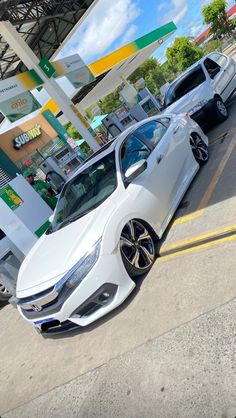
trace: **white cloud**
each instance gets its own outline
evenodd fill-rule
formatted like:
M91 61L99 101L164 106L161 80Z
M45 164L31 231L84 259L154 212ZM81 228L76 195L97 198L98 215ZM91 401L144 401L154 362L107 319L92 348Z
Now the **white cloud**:
M188 10L188 7L187 0L172 0L171 9L170 11L163 15L161 21L163 24L173 20L176 23L180 22L185 16Z
M100 56L111 47L114 41L118 39L121 35L127 36L134 33L135 25L131 24L140 15L140 10L137 6L136 1L132 0L116 0L115 2L108 0L100 0L88 17L67 45L60 55L68 56L74 53L79 53L84 60L88 62L94 56ZM125 32L130 24L131 25L126 34Z
M195 37L197 35L201 32L202 29L203 31L203 26L200 22L200 24L193 25L190 30L190 32L191 36Z
M122 38L120 42L120 47L127 44L128 43L132 40L134 40L134 36L138 29L138 27L134 24L132 24L127 30Z
M159 4L157 8L158 11L160 11L166 7L166 3L163 2Z

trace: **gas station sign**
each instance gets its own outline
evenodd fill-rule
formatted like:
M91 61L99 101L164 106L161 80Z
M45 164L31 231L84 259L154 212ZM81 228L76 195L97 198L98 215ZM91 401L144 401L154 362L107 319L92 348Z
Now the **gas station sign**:
M30 70L25 72L4 80L0 81L0 101L1 105L5 101L25 92L33 89L43 84L42 80L35 70Z
M41 108L41 105L31 93L32 92L26 92L21 94L17 96L7 100L0 104L0 108L2 113L7 117L10 122L14 122L35 111Z
M40 60L39 65L39 66L48 78L50 78L54 75L55 71L56 71L54 67L46 57L44 57Z

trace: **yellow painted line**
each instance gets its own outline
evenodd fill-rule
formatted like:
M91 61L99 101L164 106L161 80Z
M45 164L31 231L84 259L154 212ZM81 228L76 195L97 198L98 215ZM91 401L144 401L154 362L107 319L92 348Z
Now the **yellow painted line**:
M217 185L220 178L229 159L236 145L236 141L231 141L218 167L211 181L211 182L206 191L196 211L190 214L177 219L174 221L173 225L177 225L198 218L203 214L204 210L208 203Z
M236 235L231 235L233 236L222 238L223 239L218 239L214 241L196 246L191 248L180 251L177 252L157 259L157 261L158 263L163 262L176 257L180 255L182 255L194 252L201 251L201 250L210 248L216 246L220 244L223 244L227 242L231 242L236 240Z
M196 243L211 237L219 236L223 234L232 232L236 231L236 224L232 225L224 228L200 235L186 240L180 241L174 244L169 245L161 247L160 255L165 252L191 244Z

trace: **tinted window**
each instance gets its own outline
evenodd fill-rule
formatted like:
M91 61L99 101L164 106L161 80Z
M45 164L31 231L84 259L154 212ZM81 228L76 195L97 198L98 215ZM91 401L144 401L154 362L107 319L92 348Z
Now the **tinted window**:
M121 147L120 153L121 163L121 168L122 174L125 174L126 170L134 164L143 159L147 159L150 154L150 151L147 146L134 135L132 135L127 138L126 138Z
M83 216L97 207L101 204L113 193L117 186L115 158L115 153L112 152L90 166L80 173L68 183L65 186L60 196L56 209L52 225L52 231L56 230L73 221Z
M170 121L167 117L157 121L153 121L146 124L137 129L137 133L143 135L146 140L150 141L153 146L155 146L159 143L166 131L170 123Z
M168 90L165 97L164 106L166 107L173 103L195 88L202 84L206 79L204 72L200 64L193 69L187 73L184 74L181 78L177 80L173 83L172 84Z
M218 69L219 72L220 68L220 67L216 62L209 58L207 58L206 60L205 58L204 65L210 77L213 77L211 76L216 75Z

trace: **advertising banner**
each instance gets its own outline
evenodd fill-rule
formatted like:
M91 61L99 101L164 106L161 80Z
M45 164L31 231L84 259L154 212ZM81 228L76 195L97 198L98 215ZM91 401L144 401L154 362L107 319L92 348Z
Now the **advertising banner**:
M66 74L67 79L71 82L73 86L77 89L84 86L88 84L94 80L94 77L88 68L86 66L84 67L79 69L79 70Z
M41 108L41 105L31 93L31 92L27 91L17 96L0 103L0 108L2 113L7 117L10 122L14 122L35 111Z
M43 84L42 80L36 72L35 70L30 70L23 73L17 75L13 77L0 81L0 104L5 101L14 97L22 93L33 89Z
M7 205L10 209L14 211L16 209L24 203L23 201L13 188L8 184L0 190L0 197Z
M78 54L75 54L68 57L53 62L52 64L56 71L56 75L57 77L66 75L67 74L77 70L86 66L84 62Z

